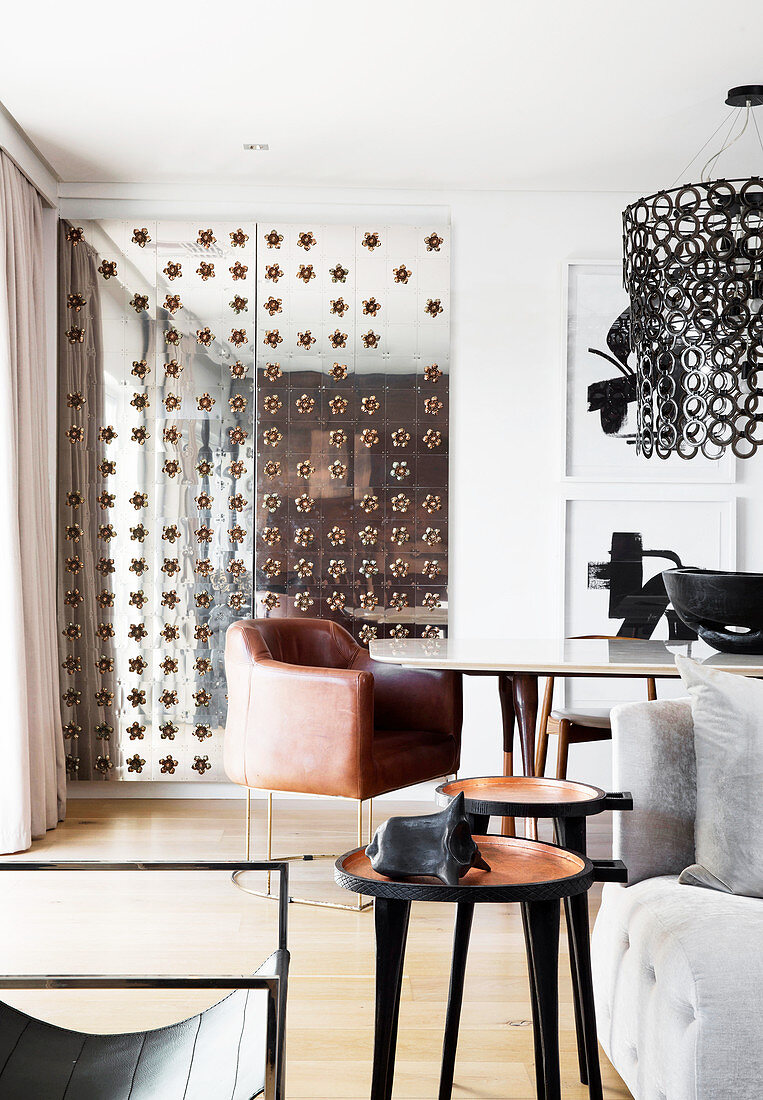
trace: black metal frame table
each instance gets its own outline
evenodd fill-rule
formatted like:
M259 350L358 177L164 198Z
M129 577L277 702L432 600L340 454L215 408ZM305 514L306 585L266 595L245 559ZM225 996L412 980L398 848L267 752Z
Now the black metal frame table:
M411 901L455 902L457 913L439 1093L440 1100L450 1100L465 970L474 904L520 902L523 915L533 1016L536 1071L539 1100L561 1100L558 1031L558 984L559 900L584 895L599 876L599 868L585 856L551 844L527 839L498 836L477 836L477 844L492 870L488 872L472 868L457 886L446 886L432 879L391 880L374 872L362 847L340 856L335 865L335 880L342 887L374 898L376 941L376 1011L371 1100L391 1100L404 958ZM580 983L586 989L585 1005L593 1009L591 970L584 965L590 954L580 951ZM586 1023L595 1030L595 1020Z
M464 807L470 820L473 833L487 834L491 817L528 817L553 819L556 843L587 858L586 818L608 810L629 810L634 807L631 795L625 792L605 792L598 787L573 781L538 777L476 777L444 783L437 788L436 799L439 805L445 806L460 793L464 793ZM602 1087L592 992L585 976L590 972L589 922L587 893L564 898L572 978L579 1067L581 1083L588 1085L590 1100L602 1100ZM595 864L598 881L627 881L627 871L620 860L596 860ZM457 923L471 923L471 917L459 909ZM527 922L523 921L526 940L528 935ZM460 932L461 938L469 934L468 928ZM543 1096L539 1080L538 1095ZM454 1066L450 1065L451 1080Z

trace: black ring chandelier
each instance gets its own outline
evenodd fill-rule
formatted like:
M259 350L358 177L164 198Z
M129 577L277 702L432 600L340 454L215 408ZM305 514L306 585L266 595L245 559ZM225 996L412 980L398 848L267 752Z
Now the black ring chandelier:
M743 135L751 121L761 140L753 109L763 103L763 84L731 89L725 102L736 108L720 149L703 166L700 182L666 189L632 203L624 212L624 286L630 298L630 344L636 360L637 453L667 459L673 452L688 460L699 454L718 460L730 449L737 458L750 458L763 442L763 177L707 180L719 156Z

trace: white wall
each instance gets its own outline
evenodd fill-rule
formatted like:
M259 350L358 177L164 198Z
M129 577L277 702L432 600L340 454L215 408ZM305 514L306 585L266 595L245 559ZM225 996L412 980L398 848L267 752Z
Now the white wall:
M219 216L350 221L378 217L410 221L425 217L452 220L452 334L450 588L452 633L465 637L542 637L559 632L562 568L560 531L562 382L561 297L562 264L567 258L618 259L621 251L621 210L633 196L612 193L267 191L156 188L110 185L62 185L64 216ZM496 684L492 678L466 678L463 774L488 774L501 768L501 729ZM753 460L740 475L740 568L759 568L763 510L757 502L763 477L763 465ZM610 746L579 746L570 753L570 776L607 786L610 767ZM634 699L644 688L634 681Z
M18 167L42 195L47 205L52 208L57 205L58 178L50 165L32 143L10 114L0 102L0 146L14 161Z
M620 246L620 213L628 197L610 194L500 193L453 195L451 202L453 229L453 311L451 588L454 632L466 637L549 636L559 632L562 591L560 512L562 444L561 279L565 258L617 258ZM501 768L500 713L493 679L466 679L463 774L488 774ZM570 772L606 783L609 748L596 747L583 768L580 749L570 753Z

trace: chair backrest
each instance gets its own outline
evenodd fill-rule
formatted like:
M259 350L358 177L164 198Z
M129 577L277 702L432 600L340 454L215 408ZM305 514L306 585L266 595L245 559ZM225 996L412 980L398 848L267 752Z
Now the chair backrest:
M614 815L614 854L625 862L629 873L629 884L660 875L676 874L694 861L694 830L696 810L696 767L691 706L687 699L621 704L611 711L613 739L613 770L616 789L631 791L635 809Z
M267 652L259 655L269 655L272 659L281 663L326 668L345 668L349 667L359 648L349 633L334 621L308 618L274 618L254 620L253 624Z
M548 676L541 709L541 715L540 730L545 729L553 703L553 695L555 680L555 676ZM651 639L632 638L623 636L612 636L593 634L571 636L568 640L595 640L645 642ZM657 697L656 692L656 683L654 677L646 677L647 687L647 698L654 701Z
M646 643L652 639L633 637L620 635L616 636L594 635L582 635L580 636L574 636L572 640L596 640L619 641L625 640ZM651 701L656 700L657 696L656 691L656 682L654 677L647 677L647 698Z

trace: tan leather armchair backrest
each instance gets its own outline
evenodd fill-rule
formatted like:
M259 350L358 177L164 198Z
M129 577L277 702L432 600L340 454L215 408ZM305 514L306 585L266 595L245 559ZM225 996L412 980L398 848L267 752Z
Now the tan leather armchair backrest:
M358 647L348 632L331 620L305 619L260 619L252 622L267 651L261 656L269 656L274 660L287 664L326 668L346 668L350 666Z

